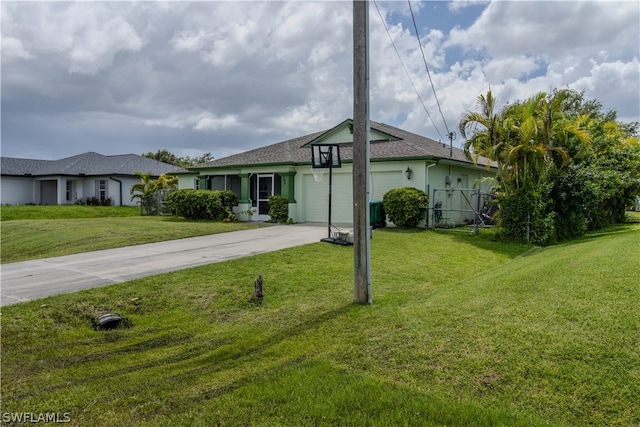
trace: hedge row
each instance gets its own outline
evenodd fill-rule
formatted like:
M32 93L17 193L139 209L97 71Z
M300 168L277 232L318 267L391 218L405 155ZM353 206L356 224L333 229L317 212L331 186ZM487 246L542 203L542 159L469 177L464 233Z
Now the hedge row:
M221 191L186 189L171 191L167 197L167 204L170 210L175 214L191 220L215 220L219 221L228 217L232 212L233 206L237 204L237 196L231 190Z

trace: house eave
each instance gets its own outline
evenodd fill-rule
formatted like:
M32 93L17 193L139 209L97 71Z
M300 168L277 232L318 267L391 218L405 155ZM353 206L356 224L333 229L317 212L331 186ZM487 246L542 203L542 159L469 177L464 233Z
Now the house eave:
M231 169L259 168L272 167L292 167L308 165L312 163L310 162L278 162L262 163L254 164L250 163L240 164L234 164L215 166L209 166L195 167L189 168L189 172L183 173L189 175L187 174L199 173L203 171L211 171Z

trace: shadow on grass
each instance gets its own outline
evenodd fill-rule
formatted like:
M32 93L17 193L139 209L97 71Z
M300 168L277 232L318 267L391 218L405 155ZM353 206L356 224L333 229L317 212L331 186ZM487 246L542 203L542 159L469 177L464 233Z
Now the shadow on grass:
M506 255L510 258L514 258L520 256L530 256L545 248L528 244L498 240L494 231L488 231L484 230L477 234L468 234L455 232L438 231L438 233L450 233L453 240L459 243L471 244L477 248L492 251ZM562 241L548 247L573 245L599 238L623 234L640 231L640 215L634 218L631 218L625 223L613 225L601 230L590 232L583 236L574 239Z
M495 236L495 232L481 232L477 234L464 233L456 232L438 231L438 233L446 234L450 234L453 241L457 243L471 245L479 249L498 253L512 259L525 253L531 249L533 245L511 242L500 241Z

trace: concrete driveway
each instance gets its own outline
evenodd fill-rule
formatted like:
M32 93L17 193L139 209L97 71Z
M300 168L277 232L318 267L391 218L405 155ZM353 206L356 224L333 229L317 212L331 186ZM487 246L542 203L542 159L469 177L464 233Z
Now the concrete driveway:
M294 225L271 226L248 230L155 243L17 263L1 265L0 302L2 306L43 297L127 281L134 279L277 250L317 242L327 234L326 226L318 224L298 224Z

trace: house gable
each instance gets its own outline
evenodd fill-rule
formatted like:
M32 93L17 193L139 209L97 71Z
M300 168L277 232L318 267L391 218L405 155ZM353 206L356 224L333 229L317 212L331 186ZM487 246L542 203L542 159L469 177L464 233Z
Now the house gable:
M304 145L304 147L309 147L313 144L353 144L353 119L348 119L333 128L328 130ZM395 141L402 139L398 137L374 128L370 128L370 142Z

